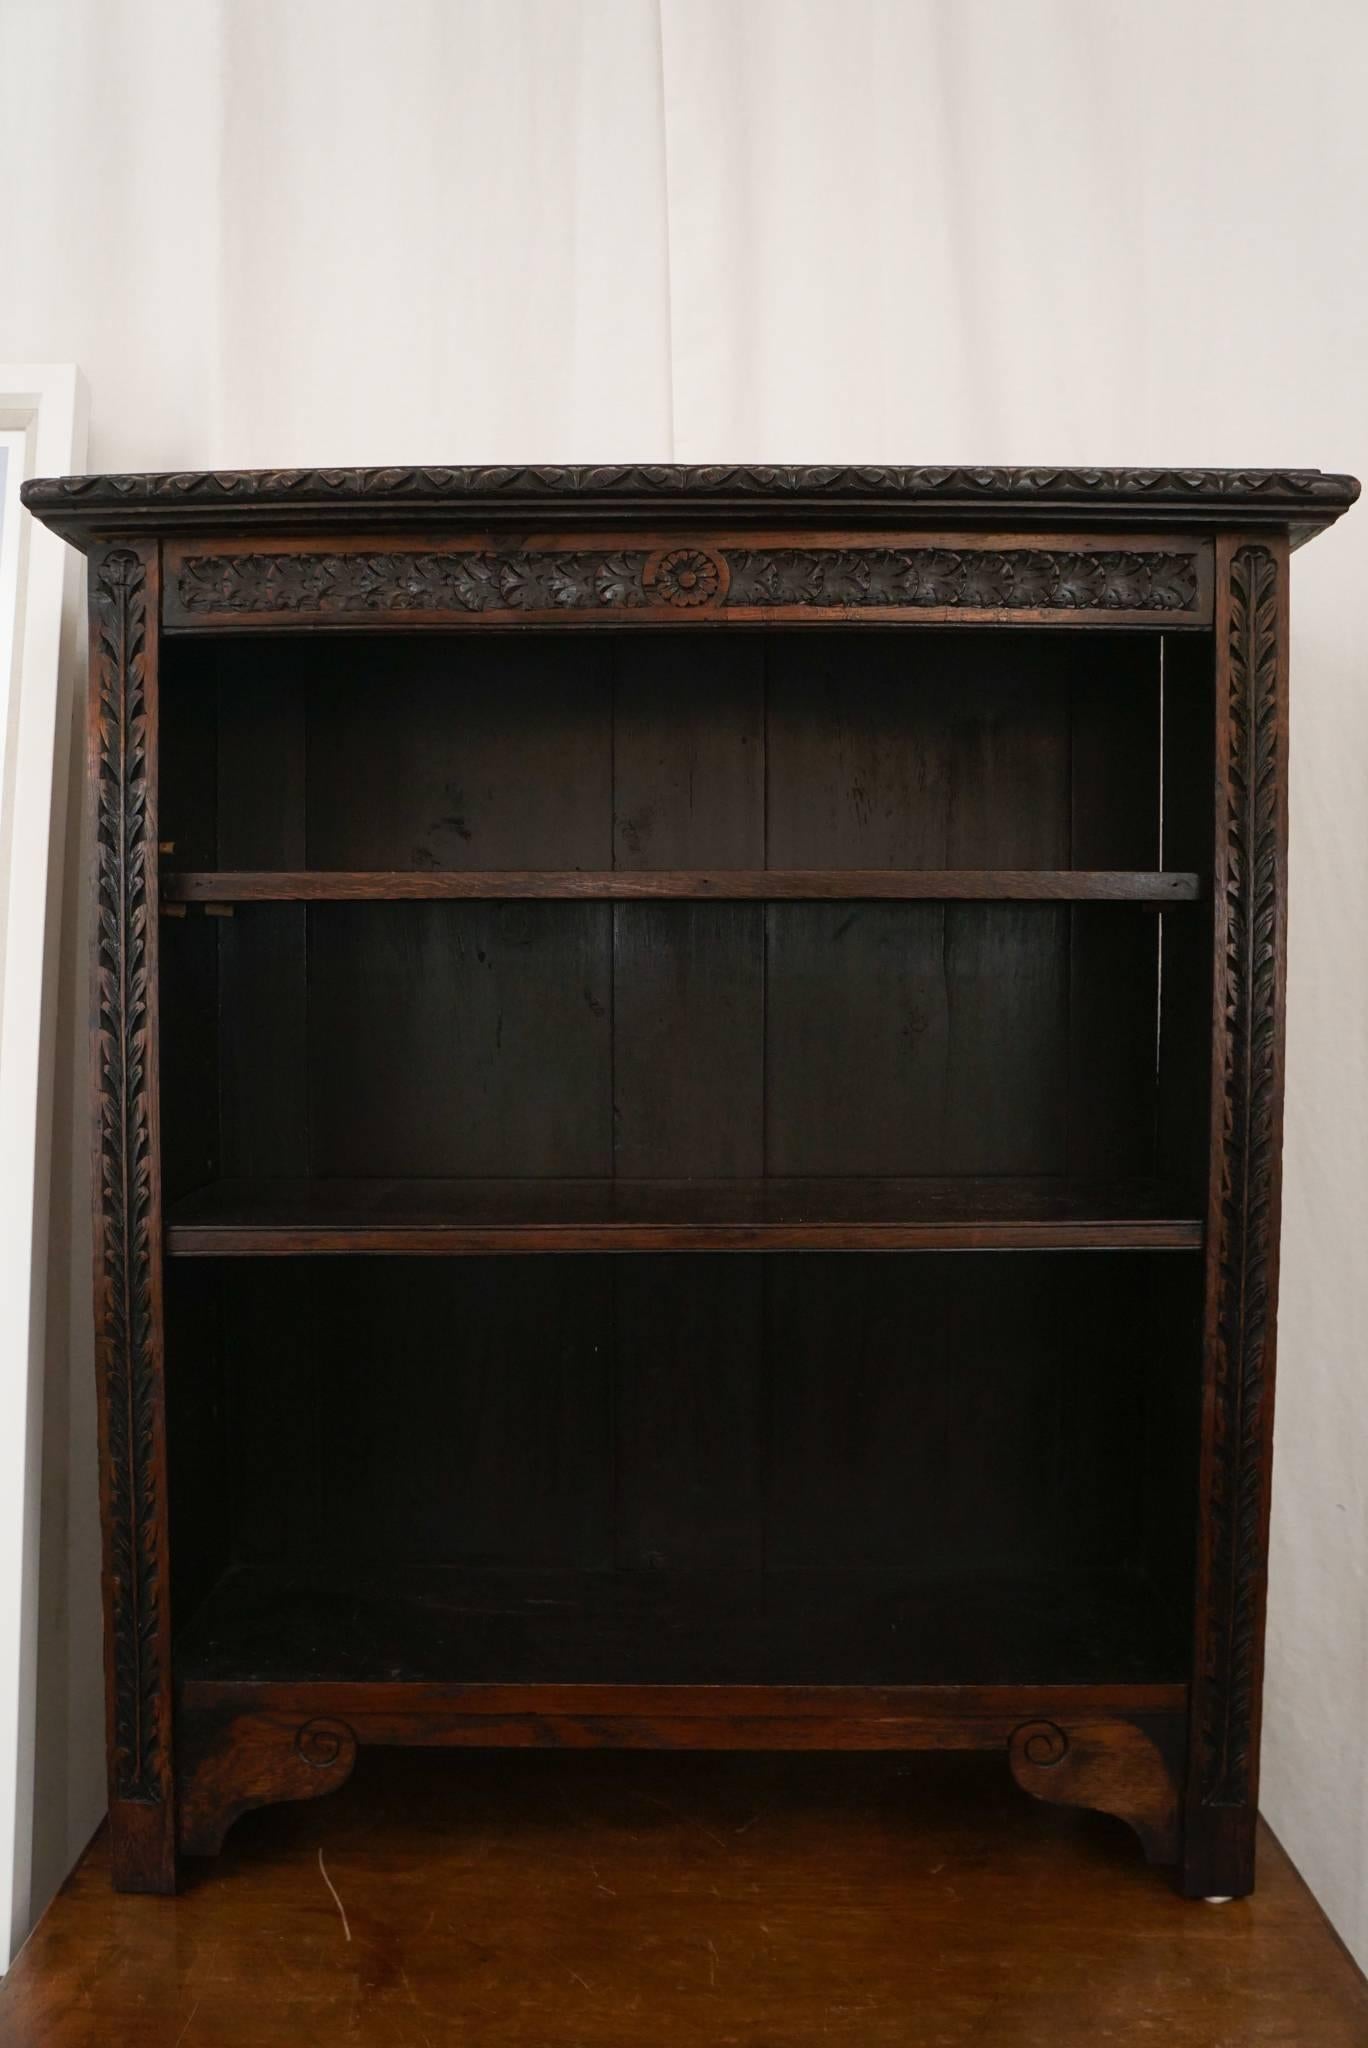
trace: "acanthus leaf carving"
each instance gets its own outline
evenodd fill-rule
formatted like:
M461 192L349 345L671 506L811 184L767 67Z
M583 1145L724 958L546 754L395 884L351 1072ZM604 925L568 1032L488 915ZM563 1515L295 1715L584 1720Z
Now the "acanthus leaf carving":
M144 561L134 549L112 548L97 563L93 589L96 636L92 662L97 740L98 814L96 857L96 1077L98 1128L98 1246L102 1306L97 1337L108 1445L110 1606L113 1658L113 1782L120 1799L160 1803L165 1759L159 1641L161 1627L157 1434L159 1375L153 1282L154 1200L149 1058L150 929L149 712L147 682L148 593Z
M1244 1806L1252 1796L1263 1582L1266 1566L1265 1501L1272 1303L1271 1296L1280 1143L1278 1034L1281 780L1279 588L1278 562L1266 547L1251 545L1235 549L1230 567L1228 663L1229 685L1227 779L1230 803L1226 842L1221 1070L1221 1174L1215 1228L1214 1439L1210 1464L1209 1626L1206 1631L1199 1738L1201 1798L1208 1805Z

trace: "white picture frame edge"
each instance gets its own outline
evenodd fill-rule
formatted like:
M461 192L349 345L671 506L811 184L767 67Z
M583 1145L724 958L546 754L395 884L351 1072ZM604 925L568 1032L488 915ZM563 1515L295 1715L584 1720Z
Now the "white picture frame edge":
M8 676L0 677L0 1150L0 1974L28 1931L31 1909L37 1653L38 1555L56 1011L73 681L80 642L81 564L76 552L26 514L18 511L18 565L13 653ZM84 382L74 364L0 364L0 431L19 434L23 476L71 473L85 461L87 400Z

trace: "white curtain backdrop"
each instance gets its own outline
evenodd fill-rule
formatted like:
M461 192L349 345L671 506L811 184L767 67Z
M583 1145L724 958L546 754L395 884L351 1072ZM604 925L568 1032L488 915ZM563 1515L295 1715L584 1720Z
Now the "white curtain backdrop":
M91 387L90 463L97 468L596 459L1304 464L1368 471L1367 9L1353 0L769 0L0 0L0 358L77 360ZM1361 1961L1368 1964L1368 1262L1360 1245L1368 1215L1368 646L1359 614L1368 560L1368 509L1294 559L1290 1090L1264 1809ZM84 1172L82 982L73 878L63 1005L71 1051L55 1238L73 1248L55 1272L45 1523L38 1902L62 1873L100 1809L100 1718Z

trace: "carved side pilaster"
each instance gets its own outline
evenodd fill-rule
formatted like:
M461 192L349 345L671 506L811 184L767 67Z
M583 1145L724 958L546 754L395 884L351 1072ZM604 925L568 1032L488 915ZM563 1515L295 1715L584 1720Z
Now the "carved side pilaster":
M128 1888L163 1889L173 1882L166 1532L160 1205L156 1092L156 549L113 545L91 557L90 712L94 809L93 1046L95 1111L95 1300L104 1519L110 1794L116 1880Z
M1217 557L1217 833L1215 911L1215 1020L1206 1286L1202 1483L1188 1824L1191 1889L1233 1894L1251 1889L1262 1680L1281 1179L1286 841L1286 551L1280 544L1222 543Z

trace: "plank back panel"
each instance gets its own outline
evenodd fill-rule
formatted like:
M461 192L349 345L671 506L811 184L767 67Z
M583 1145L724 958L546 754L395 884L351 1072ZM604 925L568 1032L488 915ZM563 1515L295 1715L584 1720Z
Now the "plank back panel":
M313 1173L323 1176L599 1175L611 1172L610 1023L611 910L605 905L500 904L326 905L310 912L310 1058L307 1078Z

